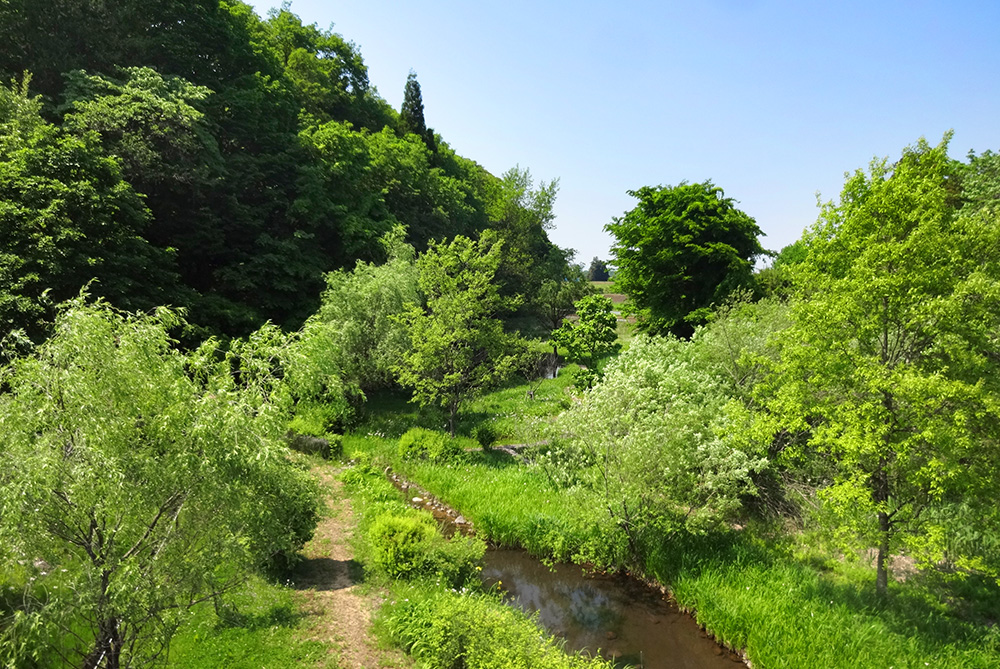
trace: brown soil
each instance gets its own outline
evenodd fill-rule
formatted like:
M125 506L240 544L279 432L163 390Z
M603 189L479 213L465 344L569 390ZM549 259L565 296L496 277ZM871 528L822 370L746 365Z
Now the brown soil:
M372 635L371 626L372 611L380 602L379 594L360 593L361 567L354 559L350 540L354 525L350 501L343 495L341 483L333 476L334 470L328 465L318 465L313 471L326 491L326 509L312 539L303 549L304 561L297 567L294 580L299 608L305 615L305 633L308 638L322 641L330 645L333 665L342 669L366 669L380 667L413 667L412 661L399 651L379 648Z

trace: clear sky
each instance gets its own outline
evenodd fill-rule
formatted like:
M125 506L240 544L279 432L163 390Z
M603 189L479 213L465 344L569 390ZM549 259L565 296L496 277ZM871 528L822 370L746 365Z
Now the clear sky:
M949 148L953 158L1000 147L1000 2L963 0L690 0L594 2L491 0L293 0L291 9L306 22L332 29L359 47L379 94L398 110L409 69L416 70L422 90L426 121L459 153L498 175L516 165L529 168L536 180L559 179L556 227L549 235L558 245L578 250L578 262L608 258L611 239L602 227L636 204L626 192L643 186L712 180L763 228L763 246L776 250L798 239L817 218L817 192L824 201L838 198L846 172L867 166L874 156L894 158L922 136L935 145L949 128L956 132ZM280 0L252 2L262 15Z

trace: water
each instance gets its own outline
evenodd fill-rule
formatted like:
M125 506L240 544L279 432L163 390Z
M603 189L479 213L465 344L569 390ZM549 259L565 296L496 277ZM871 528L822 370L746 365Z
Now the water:
M616 661L619 666L641 666L647 669L663 668L686 669L733 669L743 664L741 659L706 636L691 617L681 612L660 593L635 580L619 576L587 576L579 566L560 564L551 569L521 550L491 549L486 554L483 575L484 584L491 587L499 582L508 602L530 613L538 613L539 623L552 633L565 640L567 651L585 650Z
M744 665L740 657L720 646L703 632L692 617L682 612L660 592L634 579L622 576L586 575L579 565L557 564L550 568L521 549L490 548L485 555L482 576L485 587L500 587L508 603L530 613L538 613L539 623L551 633L565 641L568 652L585 651L614 660L619 667L642 667L646 669L735 669ZM431 512L448 537L456 532L473 533L473 529L463 517L436 500L424 490L393 474L390 478L414 506Z

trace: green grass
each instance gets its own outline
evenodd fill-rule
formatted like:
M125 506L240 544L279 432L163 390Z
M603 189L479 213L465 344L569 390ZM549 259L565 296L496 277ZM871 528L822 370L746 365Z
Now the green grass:
M643 560L646 574L670 586L679 604L692 610L698 621L731 647L745 649L757 669L793 667L1000 667L1000 590L994 582L970 577L961 582L932 572L890 586L890 596L884 600L875 597L871 567L828 558L819 560L805 556L795 537L747 529L703 536L671 535L649 549ZM624 555L620 539L600 508L581 506L581 498L573 492L554 488L542 471L501 453L473 453L443 465L395 458L395 443L391 438L346 439L345 448L381 458L461 512L474 523L480 535L502 545L520 545L539 555L613 562ZM517 420L528 413L516 398L524 391L512 386L479 399L476 410L484 415L506 410L509 415L496 418Z
M237 593L229 598L221 616L217 616L211 602L200 605L193 613L192 617L171 642L168 666L177 669L282 669L295 666L336 667L324 659L328 651L324 643L302 639L299 627L301 615L297 612L290 588L254 577Z

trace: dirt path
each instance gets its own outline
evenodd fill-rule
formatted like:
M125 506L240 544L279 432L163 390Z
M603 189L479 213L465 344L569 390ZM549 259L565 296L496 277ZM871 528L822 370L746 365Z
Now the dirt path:
M328 465L320 465L313 469L326 493L326 509L316 529L314 537L303 549L305 559L296 570L294 581L300 608L305 614L306 635L310 638L329 643L335 648L336 666L342 669L365 669L381 667L413 667L412 662L401 652L378 648L371 632L372 611L378 603L378 596L362 594L359 590L361 567L355 562L350 540L354 525L350 501L343 495L341 482L333 477L334 469Z

